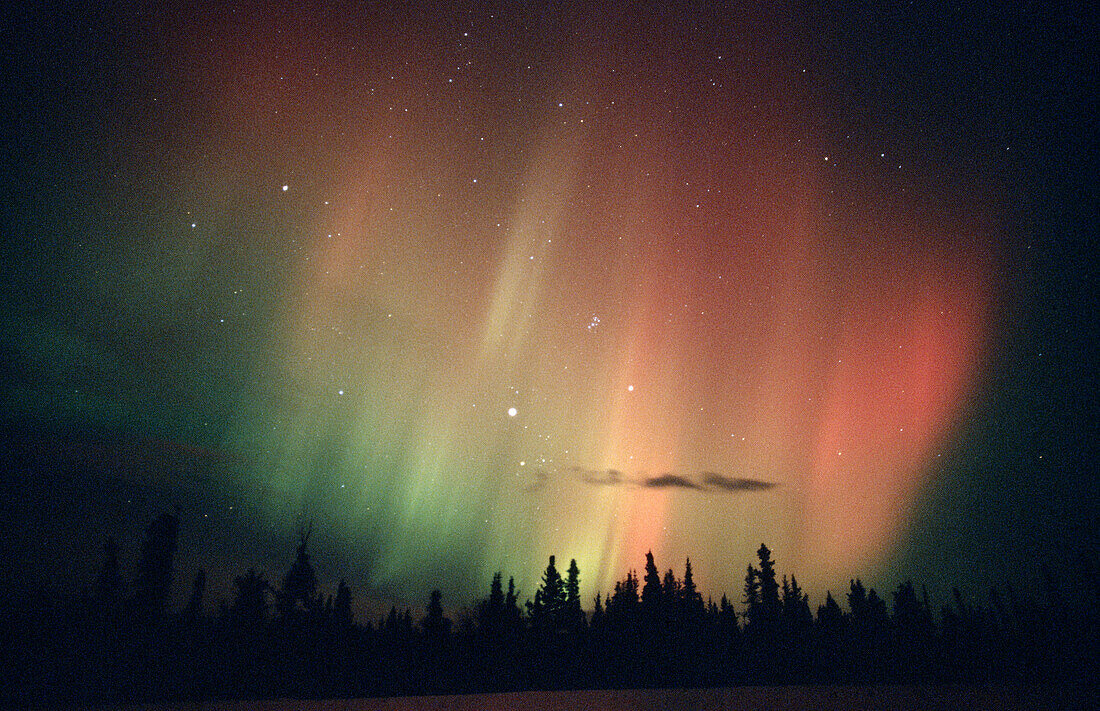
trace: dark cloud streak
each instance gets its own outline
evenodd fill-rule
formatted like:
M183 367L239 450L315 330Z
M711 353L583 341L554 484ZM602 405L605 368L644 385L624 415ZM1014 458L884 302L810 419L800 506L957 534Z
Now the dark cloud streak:
M750 478L729 476L709 471L700 472L696 478L668 472L635 480L627 479L621 471L613 469L595 470L573 465L566 470L575 475L584 483L592 486L605 487L626 486L631 485L646 488L677 488L698 491L707 491L734 494L768 491L778 486L777 483ZM545 483L547 474L543 472L539 482L539 487Z
M647 488L680 488L698 490L703 488L689 478L670 473L666 473L645 479L641 485Z
M748 492L769 490L777 486L777 483L739 477L731 477L713 472L703 472L702 477L705 484L709 487L729 492Z

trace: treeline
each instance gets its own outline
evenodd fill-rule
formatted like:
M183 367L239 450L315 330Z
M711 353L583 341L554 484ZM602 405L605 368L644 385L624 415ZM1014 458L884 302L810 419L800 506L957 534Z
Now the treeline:
M905 581L885 597L854 578L842 604L830 593L815 611L793 575L780 575L766 545L748 567L740 600L703 598L687 559L680 577L671 568L662 575L649 553L641 575L631 570L607 595L597 594L587 612L580 597L580 571L573 560L562 576L552 556L532 599L521 602L513 581L494 574L487 595L453 621L446 616L439 591L431 591L423 615L394 608L380 620L355 621L352 589L342 579L333 595L321 592L308 551L309 532L303 530L292 565L277 582L252 569L234 579L232 598L210 615L204 610L205 573L198 571L183 609L168 610L178 526L176 517L165 514L149 524L131 585L124 585L116 541L108 539L95 583L71 599L8 605L1 621L11 640L5 647L3 702L32 704L97 703L228 698L369 696L567 688L695 687L752 684L1091 681L1100 648L1100 578L1095 565L1082 565L1078 579L1064 582L1045 574L1043 588L1024 596L1011 588L993 589L981 604L967 603L959 592L936 612L924 591Z

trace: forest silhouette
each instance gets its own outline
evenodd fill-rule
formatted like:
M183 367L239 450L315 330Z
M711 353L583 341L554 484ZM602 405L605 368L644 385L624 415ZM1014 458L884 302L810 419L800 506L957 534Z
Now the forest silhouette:
M166 700L353 697L583 688L635 688L797 684L964 683L1093 683L1100 634L1100 574L1095 561L1083 555L1073 579L1059 579L1043 570L1040 588L1021 593L1008 586L991 589L982 604L968 603L958 588L937 612L924 590L904 581L886 598L852 578L844 606L829 592L815 611L794 575L780 575L770 550L763 543L746 570L740 600L705 598L696 585L689 558L680 576L671 568L662 574L650 552L640 574L632 570L607 594L597 594L586 612L579 593L581 572L573 559L562 576L552 555L532 598L521 602L514 580L496 572L486 594L453 620L446 615L440 590L430 591L423 615L394 607L379 620L356 621L350 585L340 579L334 595L321 591L308 548L312 528L301 531L291 567L276 583L252 568L232 581L232 598L206 611L206 573L199 569L183 608L169 610L179 520L167 513L148 524L131 583L124 580L117 541L108 537L95 583L65 599L10 600L0 621L7 633L3 702L24 704L115 703Z

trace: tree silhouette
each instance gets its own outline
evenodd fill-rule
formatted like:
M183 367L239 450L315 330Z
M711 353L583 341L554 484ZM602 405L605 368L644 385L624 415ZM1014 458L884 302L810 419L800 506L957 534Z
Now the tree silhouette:
M865 611L866 617L870 624L877 627L884 627L888 620L888 615L885 603L874 588L870 588L868 592Z
M605 604L606 611L610 622L620 629L633 628L637 623L640 607L639 584L637 573L631 569L623 581L616 581L613 592Z
M656 569L651 552L646 558L647 595L635 570L629 570L610 596L595 594L590 625L579 601L580 572L574 558L563 580L552 556L529 608L531 625L524 625L513 578L504 591L502 572L493 576L488 595L457 635L444 613L439 590L433 590L421 620L395 607L375 626L354 626L351 588L341 579L332 595L320 592L308 553L309 531L302 532L294 561L278 593L256 569L234 579L232 601L217 620L201 621L206 572L198 569L187 605L178 617L139 628L119 615L96 617L98 603L119 598L118 545L108 538L95 584L61 606L42 599L42 609L0 619L9 638L5 660L17 692L0 687L0 702L49 707L151 702L188 697L343 697L589 687L708 686L780 683L840 684L1011 683L1046 681L1092 684L1089 673L1098 654L1099 595L1079 571L1071 582L1048 575L1032 600L1008 587L1006 598L994 587L985 602L970 602L956 588L940 622L933 618L926 590L919 596L910 580L896 586L890 610L875 590L852 577L847 596L850 613L844 613L830 592L812 618L808 598L793 575L777 579L770 551L763 544L747 570L745 592L746 635L742 633L734 605L724 593L718 603L699 594L689 558L680 581L670 569L655 585ZM136 621L157 619L139 616L139 599L154 600L170 578L175 539L174 517L159 517L147 528L134 594L127 600ZM272 621L269 608L273 599L286 613Z
M687 558L685 564L685 573L679 592L679 598L681 605L684 619L691 622L697 622L702 618L704 611L703 600L695 585L690 558Z
M665 573L662 579L661 592L662 590L662 599L666 604L674 602L680 598L681 583L676 577L674 571L670 568Z
M740 632L736 611L727 596L723 594L716 611L718 626L718 631L722 642L729 645Z
M792 574L789 584L786 576L783 577L782 594L782 614L787 629L794 631L802 631L811 627L813 623L813 618L809 605L808 596L803 592L798 583L796 577Z
M563 610L564 618L563 623L566 629L575 632L583 628L586 623L585 616L581 604L579 588L579 569L575 559L571 559L564 585L564 603Z
M918 597L911 581L902 582L893 594L893 617L892 615L895 654L899 654L904 650L905 660L899 658L894 661L895 671L904 678L914 679L925 678L931 673L934 662L933 656L935 652L934 640L935 634L934 623L925 598Z
M282 586L277 597L277 604L280 615L285 619L297 611L315 612L320 606L320 599L316 596L317 580L307 548L312 529L312 523L308 528L299 532L299 543L297 547L295 560L283 578Z
M445 617L441 603L441 591L436 589L431 592L429 602L426 611L426 616L422 624L427 639L437 644L441 643L449 632L451 621Z
M262 573L257 573L254 569L250 569L245 576L237 576L234 580L235 596L230 608L231 616L235 625L241 628L255 630L261 627L266 620L269 607L268 597L271 592L271 586Z
M564 620L564 610L566 599L566 592L564 583L555 566L555 556L551 555L540 586L536 591L533 602L529 601L527 605L532 627L545 633L560 630Z
M757 575L759 595L759 605L760 613L757 620L770 632L775 632L780 615L781 604L776 573L770 550L762 543L757 552L760 565Z
M515 587L514 578L510 576L505 602L504 611L506 631L513 632L518 632L522 626L522 612L518 604L518 593Z
M655 564L653 555L651 551L646 553L646 558L644 582L641 594L642 609L648 624L653 625L657 622L661 612L663 595L661 577Z
M743 592L742 602L745 606L746 629L757 630L761 626L762 613L758 577L758 572L751 563L747 566Z
M859 578L850 581L850 589L847 595L848 604L851 614L854 619L864 619L867 615L867 595L866 590Z
M831 635L839 633L842 629L844 624L844 614L829 591L827 593L825 603L818 608L817 619L817 623L824 633Z
M597 593L593 602L593 610L590 621L590 626L593 630L602 631L606 621L606 616L600 593Z
M502 573L498 571L494 575L492 579L488 598L479 602L476 609L479 627L483 634L498 638L503 633L504 623L505 596L502 585Z

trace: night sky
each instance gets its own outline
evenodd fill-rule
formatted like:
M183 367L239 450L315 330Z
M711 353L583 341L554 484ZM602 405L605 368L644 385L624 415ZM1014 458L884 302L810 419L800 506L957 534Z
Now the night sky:
M658 5L509 3L496 8L451 2L306 8L292 2L218 8L177 3L129 4L78 12L45 7L4 10L0 355L4 435L0 537L6 561L26 571L4 585L71 592L92 581L105 536L116 535L131 566L147 521L178 506L181 520L177 591L204 564L217 595L251 565L278 579L290 564L299 527L314 522L313 554L323 586L345 575L361 600L419 605L434 586L455 606L484 594L498 569L531 595L549 554L579 561L585 601L643 563L646 550L680 574L689 554L702 590L739 599L744 569L762 540L815 598L857 576L887 588L910 576L939 594L956 584L981 595L990 583L1031 584L1044 560L1060 571L1098 550L1096 225L1096 17L1088 11L1015 6L927 11L904 2L829 10L784 3L703 11Z

